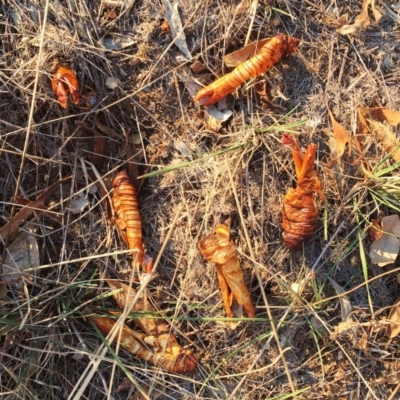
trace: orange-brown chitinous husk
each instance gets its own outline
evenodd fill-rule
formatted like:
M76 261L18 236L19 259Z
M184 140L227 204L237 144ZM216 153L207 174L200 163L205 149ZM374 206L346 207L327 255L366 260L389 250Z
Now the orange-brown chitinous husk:
M114 210L117 216L115 222L119 228L122 238L127 244L129 249L133 250L132 254L133 256L143 268L146 272L150 272L152 268L152 258L146 255L144 251L142 232L142 225L137 198L136 188L131 180L125 171L118 173L113 182L114 193L113 194L112 201Z
M295 139L292 139L292 153L296 169L297 183L296 188L290 188L283 200L282 215L283 220L282 224L284 231L283 237L285 245L292 251L298 251L302 249L303 245L309 241L312 236L315 229L318 215L318 209L315 203L314 194L318 194L323 201L325 197L322 190L321 182L314 170L314 164L316 149L316 144L309 145L306 151L303 155Z
M280 34L270 39L267 43L262 46L257 54L240 64L231 72L223 76L207 86L199 90L194 99L202 105L206 106L214 104L231 93L239 86L248 79L259 75L269 69L283 57L296 51L300 41L295 38Z
M177 341L175 337L170 331L170 326L163 319L157 318L153 318L149 315L143 315L143 317L133 318L134 323L145 333L146 337L145 342L152 345L155 352L160 351L165 355L159 360L165 369L172 370L174 367L174 372L185 373L190 373L194 371L197 363L193 354L189 351L182 348ZM125 308L133 299L136 295L136 290L118 281L112 280L106 280L113 292L113 296L118 305L121 309ZM133 309L139 311L149 311L153 313L154 309L149 303L145 304L144 300L140 299L134 304Z
M147 336L139 332L135 331L124 325L121 328L121 335L116 334L113 341L117 341L119 337L121 346L134 355L157 366L162 366L165 370L176 373L192 373L196 368L196 361L190 351L183 350L179 345L174 347L167 347L167 345L154 336ZM105 336L113 329L116 324L115 319L104 317L89 317Z
M199 241L199 248L205 259L215 264L220 285L225 308L228 318L233 316L231 305L231 295L235 298L236 302L243 307L249 317L255 317L255 311L248 288L244 282L243 275L237 258L234 244L230 241L229 226L223 224L216 226L215 234L210 234Z
M74 72L70 67L63 65L59 65L55 73L52 78L52 88L60 104L63 108L67 108L68 97L68 93L70 93L74 104L78 104L80 100L80 87L79 82Z

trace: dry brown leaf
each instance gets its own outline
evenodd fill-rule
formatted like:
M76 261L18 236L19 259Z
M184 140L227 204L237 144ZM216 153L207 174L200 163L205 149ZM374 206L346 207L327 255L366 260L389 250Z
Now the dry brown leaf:
M375 107L377 108L367 109L361 109L366 113L368 113L371 118L380 121L384 121L388 122L391 126L396 126L400 124L400 111L397 111L385 108L379 107Z
M71 179L71 176L70 176L55 183L48 188L42 193L38 197L36 201L29 202L18 212L13 216L11 220L0 229L0 242L7 242L7 239L17 230L20 225L26 221L33 212L39 214L47 210L43 203L52 192L59 187L59 185L64 183ZM4 282L0 282L0 298L4 296L6 292L6 290ZM2 266L0 266L0 277L3 272Z
M391 215L382 218L382 230L383 232L380 238L375 241L371 244L369 254L373 263L381 267L393 263L396 259L398 255L400 248L400 219L398 215Z
M386 152L390 153L391 156L396 162L400 162L400 143L397 138L395 134L391 131L389 127L385 126L383 123L368 119L366 119L371 129L371 131L377 138L382 145Z
M0 241L5 241L8 236L13 234L20 225L28 219L31 213L35 212L39 214L42 212L42 207L45 200L62 184L70 180L72 176L70 176L56 182L44 191L38 196L36 201L30 201L27 205L14 215L14 217L5 225L0 229Z
M400 297L399 295L396 299L394 304L391 309L389 314L388 319L391 323L387 325L385 335L392 339L400 333Z
M387 152L391 153L392 158L397 162L400 161L400 143L394 133L385 125L381 122L386 122L394 127L400 124L400 112L380 107L370 109L361 107L358 110L357 132L359 137L369 134L374 134ZM361 153L361 140L359 145Z
M346 144L350 145L349 146L348 154L351 155L351 140L350 135L343 125L336 121L328 105L327 99L324 94L323 98L332 124L333 138L335 140L330 143L335 146L334 152L336 155L335 161L339 160L343 156L345 149ZM328 136L331 137L330 133Z
M271 38L267 38L259 41L253 42L242 48L226 55L223 58L225 65L229 67L235 67L248 59L258 53L261 47L269 41L271 40Z
M382 228L380 223L381 222L376 219L372 219L371 221L371 225L369 226L367 231L369 239L371 242L371 243L379 239L382 235Z
M89 156L89 161L98 169L100 169L107 155L108 143L107 138L101 135L100 134L96 129L92 129L91 132L93 133L94 137L94 149L93 153L90 158Z
M205 68L204 64L199 61L196 61L190 65L191 70L195 73L199 73L203 71Z
M356 17L353 24L347 24L336 30L339 33L343 35L353 34L358 32L363 29L367 28L370 24L370 19L368 13L368 8L371 4L372 13L377 24L380 20L382 15L375 5L375 0L364 0L364 1L361 13Z

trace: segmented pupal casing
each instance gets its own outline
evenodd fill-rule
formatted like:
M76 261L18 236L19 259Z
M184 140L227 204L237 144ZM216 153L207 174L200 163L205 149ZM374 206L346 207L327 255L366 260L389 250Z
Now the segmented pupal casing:
M206 106L214 104L231 93L239 86L248 79L256 76L266 71L285 56L290 54L297 50L300 40L281 34L272 38L263 45L257 54L240 64L231 72L223 76L204 88L200 89L195 96L194 100L199 102L201 105Z
M143 264L144 251L142 233L142 225L135 186L125 171L123 171L118 173L113 182L114 194L113 192L112 201L113 207L117 217L115 221L119 227L122 235L125 235L128 248L134 250L133 257L137 257L139 264Z
M70 67L63 65L59 65L55 73L52 78L52 88L60 104L63 108L67 108L68 97L68 93L70 93L73 100L74 104L78 104L80 100L80 87L79 82L74 71Z
M191 373L195 371L197 363L193 355L190 351L183 350L180 346L168 347L167 343L163 343L157 338L153 336L148 336L139 332L135 331L124 325L120 328L122 332L114 337L114 341L120 340L121 346L132 354L143 360L147 361L157 366L160 365L166 370L176 373ZM114 319L105 317L89 317L104 335L108 335L117 323Z
M316 149L316 144L310 144L303 156L296 142L294 148L292 148L292 154L295 162L297 179L297 184L296 188L290 188L283 200L282 215L282 226L284 230L283 238L286 246L292 251L298 251L302 249L303 245L309 241L315 231L318 214L318 209L315 202L314 194L319 194L320 198L324 200L324 195L322 191L321 183L314 170L314 164Z
M214 263L217 271L217 275L220 285L225 308L228 318L233 316L231 306L231 293L238 304L242 306L250 318L255 317L255 310L252 302L250 293L244 281L243 275L238 261L234 244L230 239L229 227L224 224L220 224L215 229L215 233L208 235L200 240L198 245L201 252L205 259Z

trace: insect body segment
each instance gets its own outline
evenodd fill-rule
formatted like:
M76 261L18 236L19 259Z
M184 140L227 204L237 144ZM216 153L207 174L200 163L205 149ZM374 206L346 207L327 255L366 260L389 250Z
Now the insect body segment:
M192 373L196 369L197 363L190 351L185 351L178 345L172 348L167 348L167 343L164 343L154 336L147 336L139 332L135 331L124 325L121 328L120 342L122 347L139 358L149 362L155 365L161 365L165 370L177 373ZM107 336L117 323L114 319L105 317L91 317L91 319L98 327L103 334ZM119 335L118 332L114 339L117 342Z
M194 99L202 105L206 106L214 104L231 93L239 86L248 79L256 76L264 72L270 68L283 57L296 51L299 43L298 39L281 34L272 38L262 46L258 53L251 58L238 65L232 72L218 79L209 85L199 90Z
M67 108L68 97L68 93L70 93L74 104L78 104L80 100L80 87L79 82L73 70L67 66L60 65L53 76L52 81L52 88L54 92L57 97L60 104L63 108Z
M146 272L151 272L153 259L146 254L145 254L143 245L142 232L142 225L139 210L136 191L135 187L126 172L122 171L115 178L113 182L114 193L112 199L113 207L117 215L115 222L119 228L122 238L127 244L129 249L133 250L132 254L134 258L137 258L138 263L143 266Z
M318 210L314 200L314 193L318 194L321 200L325 200L320 179L314 170L314 164L316 149L316 144L309 145L303 156L296 140L292 139L292 143L284 142L292 146L292 154L295 165L297 180L297 184L296 188L290 188L283 200L282 214L283 220L282 224L284 231L283 237L286 246L292 251L298 251L302 249L303 245L311 238L316 226Z
M220 284L225 309L228 317L233 317L231 306L232 295L240 306L242 306L250 318L255 317L255 311L248 288L245 284L236 253L234 245L230 240L229 229L227 225L221 224L216 227L215 234L210 234L199 241L199 248L205 259L214 263L216 267L218 279Z

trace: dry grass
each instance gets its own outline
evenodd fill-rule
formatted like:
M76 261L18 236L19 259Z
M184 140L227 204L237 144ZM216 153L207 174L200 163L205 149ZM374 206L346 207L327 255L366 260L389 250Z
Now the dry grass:
M171 34L159 29L165 16L163 1L127 1L126 7L117 9L117 19L106 18L110 8L101 8L101 0L11 1L0 6L0 183L3 226L19 208L13 200L14 195L33 200L54 182L71 175L73 180L57 189L45 203L60 220L41 215L30 218L40 249L40 269L28 272L20 289L10 285L0 303L0 393L6 399L127 399L132 393L114 391L128 373L141 387L154 386L149 398L168 399L389 399L399 398L398 338L388 341L381 329L366 330L372 320L377 327L398 295L397 264L383 269L370 264L365 230L371 217L390 214L399 205L396 169L384 175L392 185L389 203L374 194L385 191L385 182L365 182L356 151L343 159L344 175L339 188L332 170L327 167L331 157L326 137L331 125L321 95L325 93L335 117L354 135L356 128L356 111L358 106L384 106L400 110L399 11L397 2L392 2L392 13L375 26L351 38L337 35L333 26L325 24L327 13L338 16L348 12L352 18L359 13L362 1L283 1L178 1L190 52L218 77L223 71L222 55L241 48L247 37L250 41L282 33L301 38L300 56L290 56L267 72L269 102L259 98L251 81L228 99L233 116L218 134L208 130L180 78L191 74L190 64L176 60L182 54L172 42ZM119 168L127 167L125 135L140 134L144 158L138 166L139 176L173 166L180 167L144 178L139 195L147 253L158 259L156 277L145 287L149 297L169 323L180 343L195 353L200 365L193 376L178 376L146 364L123 350L109 351L94 328L84 322L84 315L116 307L108 298L97 297L108 292L105 276L130 282L129 255L107 216L106 199L96 190L87 191L96 178L86 160L93 149L93 140L75 121L93 124L95 113L101 122L116 131L122 139L109 138L107 158L97 175L107 184ZM315 235L302 254L290 254L283 244L280 213L282 198L294 180L294 169L289 150L280 144L281 129L262 130L275 124L287 125L306 120L296 128L302 147L312 142L318 143L318 165L327 201L322 210ZM202 259L197 247L198 240L227 218L232 218L232 235L257 312L256 321L243 321L233 331L225 321L215 270ZM75 106L62 110L51 92L50 77L57 59L74 66L85 94L93 89L96 99L95 107ZM341 321L341 303L328 278L345 288L352 305L355 328L340 335L328 336ZM366 156L381 170L391 165L377 145L371 142ZM82 214L72 214L67 208L80 190L91 202ZM103 44L110 37L128 37L135 43L122 50L107 51ZM3 249L14 239L5 239ZM109 88L111 77L117 86Z

